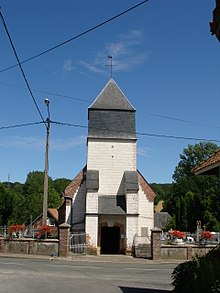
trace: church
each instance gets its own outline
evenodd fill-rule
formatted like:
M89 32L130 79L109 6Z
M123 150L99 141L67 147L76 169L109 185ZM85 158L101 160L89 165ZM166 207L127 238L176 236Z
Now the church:
M82 232L86 233L87 244L91 252L97 254L129 254L137 247L143 245L150 245L150 236L151 230L154 226L154 200L155 194L141 173L137 170L137 143L135 113L136 111L117 84L114 79L110 78L106 85L88 109L87 163L66 188L63 194L63 202L59 209L59 223L68 223L71 227L71 233Z

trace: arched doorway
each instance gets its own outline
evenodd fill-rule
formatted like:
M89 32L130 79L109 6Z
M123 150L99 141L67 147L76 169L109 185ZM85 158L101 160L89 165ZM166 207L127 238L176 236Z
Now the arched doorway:
M115 226L111 227L105 226L101 228L101 254L119 254L120 252L120 227Z

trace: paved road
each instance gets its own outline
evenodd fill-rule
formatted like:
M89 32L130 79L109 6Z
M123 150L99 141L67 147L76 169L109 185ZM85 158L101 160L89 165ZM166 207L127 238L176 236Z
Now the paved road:
M83 261L79 260L71 261L56 259L52 261L48 259L35 259L9 258L0 256L0 293L33 293L37 292L70 293L114 293L118 292L125 293L163 293L172 291L171 280L171 274L174 268L178 264L165 263L167 264L155 263L145 260L137 261L113 261L109 258L101 261L88 258Z

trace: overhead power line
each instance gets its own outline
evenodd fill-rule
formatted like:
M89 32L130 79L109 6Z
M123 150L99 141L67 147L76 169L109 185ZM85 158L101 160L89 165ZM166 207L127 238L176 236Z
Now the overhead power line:
M162 118L163 118L176 121L182 122L190 124L195 124L203 126L215 128L220 129L220 127L219 126L207 124L199 122L186 120L184 119L163 115L152 113L141 111L137 111L140 113L141 113L157 117Z
M156 117L165 119L172 120L185 123L198 125L208 127L219 129L220 129L220 126L209 124L193 121L183 119L169 116L161 114L151 113L152 112L139 111L138 109L138 113L145 114ZM60 94L45 90L35 89L32 88L32 92L33 91L50 95L72 100L79 101L87 103L91 103L94 101L90 100L80 98L77 98L70 96L62 94ZM7 86L23 89L27 89L24 87L20 86L2 82L0 82L0 84Z
M188 140L203 141L216 142L220 143L220 140L212 139L197 138L191 137L178 136L161 134L148 133L140 132L130 132L118 130L106 128L102 128L90 127L93 129L105 131L109 131L121 133L134 134L141 136L147 136L160 138L177 139ZM56 124L62 126L66 126L84 128L88 128L88 126L77 124L67 123L55 121L51 121L51 123Z
M93 102L91 101L93 100L88 100L80 98L76 98L71 96L60 94L49 91L45 91L38 89L36 89L32 88L32 92L33 91L46 94L55 96L62 97L68 99L84 102L89 103ZM25 89L27 88L17 85L10 84L8 83L0 82L1 85L10 86L8 87L13 87L21 89Z
M0 130L8 129L17 128L30 126L37 125L44 123L45 122L42 121L38 122L32 122L28 123L18 124L13 125L5 126L0 127Z
M11 66L0 70L0 73L4 72L17 66L20 64L22 64L30 61L39 57L56 49L76 39L81 37L86 34L110 22L131 11L149 1L150 0L145 0L141 2L118 14L110 18L105 21L98 24L75 36L67 40L52 47L33 56L20 62L17 64Z
M12 41L11 37L7 28L7 26L1 11L0 9L0 14L3 24L5 30L9 40L14 53L16 59L18 63L18 65L20 69L25 82L29 92L34 102L36 108L41 118L45 125L47 125L46 124L39 108L33 94L28 81L25 74L20 61L14 45Z
M216 142L220 143L220 140L214 139L197 138L193 137L176 136L172 135L159 134L140 132L130 132L112 129L106 128L102 128L90 127L93 129L105 131L110 131L118 133L122 133L133 134L141 136L146 136L160 138L175 139L190 140L199 141ZM5 126L0 127L0 130L23 127L37 125L45 123L42 121L38 122L34 122ZM88 126L78 124L68 123L63 122L55 121L50 120L50 123L53 124L61 126L65 126L81 128L88 129Z

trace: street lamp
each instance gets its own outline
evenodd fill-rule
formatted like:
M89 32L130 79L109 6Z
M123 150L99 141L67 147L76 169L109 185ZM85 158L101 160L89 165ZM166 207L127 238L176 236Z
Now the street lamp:
M48 201L48 170L49 166L48 157L49 146L50 130L50 109L49 107L50 101L47 99L46 98L44 102L47 108L47 114L46 127L47 131L46 138L46 146L45 157L45 161L44 180L44 188L43 207L43 221L42 219L43 225L47 225L47 219Z

